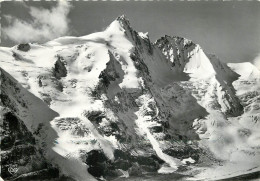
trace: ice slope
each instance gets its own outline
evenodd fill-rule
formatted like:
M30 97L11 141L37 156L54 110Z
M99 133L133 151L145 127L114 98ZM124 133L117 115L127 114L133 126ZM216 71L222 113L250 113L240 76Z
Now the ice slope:
M200 46L185 38L165 36L154 43L150 42L148 34L139 33L131 28L129 21L122 15L114 21L103 31L80 37L64 37L58 38L41 45L35 44L29 44L30 49L25 51L16 46L10 48L0 47L0 57L1 67L15 78L21 85L43 101L54 111L59 114L49 120L47 129L55 133L55 137L50 134L45 139L39 138L47 145L45 151L46 157L58 166L63 174L67 175L77 180L83 180L104 177L127 175L131 176L151 172L170 172L177 171L183 173L179 167L187 167L187 173L193 175L197 173L197 179L207 179L212 169L220 170L213 178L221 177L226 169L227 174L238 171L229 169L231 164L237 165L246 159L250 160L242 170L260 166L254 160L259 157L257 140L259 131L257 131L258 120L257 113L259 90L256 78L260 72L249 66L252 71L243 70L243 65L227 65L218 60L215 56L206 54ZM97 154L103 159L93 163L92 156ZM252 120L250 116L255 116L256 123L247 124ZM35 123L29 121L27 127L32 127ZM247 92L249 82L252 90ZM219 168L219 163L226 165ZM249 147L245 146L250 143Z

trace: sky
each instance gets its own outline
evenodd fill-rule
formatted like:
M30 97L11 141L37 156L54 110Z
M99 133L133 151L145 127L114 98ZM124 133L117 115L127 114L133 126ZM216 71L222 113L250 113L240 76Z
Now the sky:
M232 1L228 2L214 1L209 2L205 1L188 2L178 1L149 1L145 2L137 1L125 1L121 2L109 1L70 1L70 3L60 3L49 1L41 1L37 2L33 1L25 2L6 1L1 3L1 46L12 46L19 43L32 42L38 42L42 43L60 36L83 36L95 32L104 30L117 17L123 14L128 18L132 27L137 31L148 32L152 42L165 35L184 37L190 39L199 44L208 53L216 54L223 62L240 62L249 61L254 62L260 66L260 2L236 2Z

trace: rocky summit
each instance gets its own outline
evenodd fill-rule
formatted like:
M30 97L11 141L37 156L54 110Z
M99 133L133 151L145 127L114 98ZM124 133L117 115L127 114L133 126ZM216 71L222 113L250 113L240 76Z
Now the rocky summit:
M0 46L1 116L1 175L4 180L69 180L80 181L103 180L130 180L134 178L144 179L151 175L159 180L217 180L260 171L260 71L249 62L225 64L214 55L205 53L199 45L185 38L165 35L152 44L147 33L138 32L133 29L125 16L120 16L103 31L80 37L65 36L42 44L30 43L22 44L9 48Z

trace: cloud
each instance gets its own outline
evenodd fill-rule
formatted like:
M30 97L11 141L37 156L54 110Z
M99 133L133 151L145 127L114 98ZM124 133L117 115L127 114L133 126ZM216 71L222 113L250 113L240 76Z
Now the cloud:
M2 28L4 35L8 38L18 43L31 42L41 42L49 40L65 35L69 33L69 20L67 16L71 9L71 5L66 1L59 1L57 5L51 9L41 9L34 7L29 7L29 13L33 20L29 21L25 21L14 17L9 15L4 16L7 21L10 25Z
M260 70L260 54L258 54L253 61L254 65Z

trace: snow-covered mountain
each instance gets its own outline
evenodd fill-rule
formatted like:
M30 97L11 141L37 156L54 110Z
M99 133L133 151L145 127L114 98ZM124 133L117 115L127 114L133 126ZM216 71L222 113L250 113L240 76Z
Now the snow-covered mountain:
M206 54L198 44L184 38L167 36L161 38L154 43L150 42L148 34L134 31L125 17L121 16L111 23L104 31L80 37L62 37L43 44L22 44L10 48L0 47L1 87L1 100L2 134L1 151L2 177L11 180L66 180L87 181L99 179L112 180L121 177L144 176L149 173L160 174L177 173L182 180L214 180L260 171L260 71L250 63L228 64L223 63L214 55ZM12 174L8 173L8 167L17 165L18 171Z

